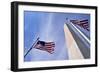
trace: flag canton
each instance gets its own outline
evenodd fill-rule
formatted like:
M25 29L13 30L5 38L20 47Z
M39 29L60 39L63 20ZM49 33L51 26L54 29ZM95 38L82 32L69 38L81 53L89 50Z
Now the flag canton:
M45 46L45 42L43 41L39 41L37 42L38 46L40 44L43 46Z

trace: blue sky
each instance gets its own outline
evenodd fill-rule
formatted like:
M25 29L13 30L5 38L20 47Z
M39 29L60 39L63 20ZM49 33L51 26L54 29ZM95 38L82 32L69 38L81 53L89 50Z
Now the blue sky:
M40 40L43 41L49 42L49 41L53 42L51 41L55 42L55 50L53 54L49 54L48 52L43 51L33 48L25 58L24 61L40 61L55 60L68 60L68 55L67 48L65 44L65 39L63 27L65 22L66 22L66 18L71 19L88 19L90 22L90 16L89 14L73 13L58 13L50 12L52 13L46 12L40 12L24 11L24 49L25 53L24 54L26 53L29 48L30 48L33 43L37 38L38 37L40 37ZM89 32L84 30L83 28L82 30L84 33L85 31L85 34L89 36Z

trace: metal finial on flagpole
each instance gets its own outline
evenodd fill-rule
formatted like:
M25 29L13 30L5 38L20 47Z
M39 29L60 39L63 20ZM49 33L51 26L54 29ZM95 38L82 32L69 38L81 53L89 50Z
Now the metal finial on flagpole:
M66 17L66 22L64 23L69 23L69 19L67 18Z
M26 53L24 56L24 59L26 57L28 53L29 53L39 40L39 37L38 37L35 42L34 42L30 48Z
M68 20L68 18L65 19Z

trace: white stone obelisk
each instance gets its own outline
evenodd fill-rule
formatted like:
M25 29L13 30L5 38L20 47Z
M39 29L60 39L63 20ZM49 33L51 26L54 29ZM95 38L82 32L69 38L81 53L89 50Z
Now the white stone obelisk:
M64 30L66 43L66 47L68 48L68 52L69 60L74 59L83 59L84 58L80 50L79 49L79 48L75 40L74 39L74 38L71 33L69 29L65 23L64 26Z

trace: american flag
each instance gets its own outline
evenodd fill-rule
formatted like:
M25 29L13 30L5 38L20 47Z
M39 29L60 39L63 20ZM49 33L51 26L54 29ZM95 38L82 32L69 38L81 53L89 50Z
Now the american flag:
M72 22L74 24L78 25L83 28L87 30L88 32L89 30L89 24L87 19L83 20L70 20L70 22Z
M55 44L54 42L48 42L42 41L38 41L34 47L34 48L45 51L51 54L52 54L54 50Z

